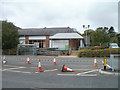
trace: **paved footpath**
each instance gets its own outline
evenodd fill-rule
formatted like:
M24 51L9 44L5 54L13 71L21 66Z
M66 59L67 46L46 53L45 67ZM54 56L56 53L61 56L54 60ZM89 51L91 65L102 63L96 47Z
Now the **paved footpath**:
M94 59L92 58L86 58L68 57L56 57L56 60L57 64L55 67L52 63L54 58L53 57L43 56L31 56L30 59L31 64L26 64L26 56L6 56L7 64L3 64L2 67L2 76L3 82L2 80L3 86L3 88L117 88L118 86L118 76L112 75L101 74L99 71L99 69L103 68L103 66L102 62L103 58L97 58L97 60L98 66L96 67L93 66ZM64 64L68 67L71 68L77 72L61 72L62 67ZM44 72L39 72L37 71L38 65L38 58L41 62L42 68Z

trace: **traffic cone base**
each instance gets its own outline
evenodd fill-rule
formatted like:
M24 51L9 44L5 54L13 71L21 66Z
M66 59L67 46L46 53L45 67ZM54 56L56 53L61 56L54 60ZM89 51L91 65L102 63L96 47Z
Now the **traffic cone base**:
M3 64L6 64L8 62L5 60L3 60Z
M4 64L8 63L7 62L6 57L4 55L2 62Z
M65 66L63 66L62 70L63 72L67 71L67 67Z
M29 57L31 56L28 56L27 59L26 64L31 64L30 59Z
M57 65L57 63L55 62L53 62L53 65Z
M31 62L29 61L27 61L26 64L31 64Z
M97 66L97 63L94 63L94 66Z
M69 68L64 65L63 64L62 72L74 72L76 71Z
M42 67L38 67L38 72L43 72L42 69Z

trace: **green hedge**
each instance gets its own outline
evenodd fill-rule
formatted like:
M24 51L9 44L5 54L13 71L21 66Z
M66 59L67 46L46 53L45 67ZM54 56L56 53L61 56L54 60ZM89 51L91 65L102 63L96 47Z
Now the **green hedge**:
M93 49L95 50L91 49L82 49L78 51L78 57L109 57L111 53L112 54L120 54L120 47L119 49L115 48L109 48L105 49Z

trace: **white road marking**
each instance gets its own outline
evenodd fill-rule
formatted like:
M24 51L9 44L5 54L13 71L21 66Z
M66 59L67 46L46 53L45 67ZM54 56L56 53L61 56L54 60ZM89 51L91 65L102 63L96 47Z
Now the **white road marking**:
M75 74L56 74L58 75L69 76L78 76Z
M16 67L18 68L13 68L3 69L3 71L10 70L16 69L27 68L25 67Z
M58 74L56 75L65 76L97 76L97 74L84 74L80 75L74 74Z
M44 70L44 72L55 71L59 69L53 69L51 70Z
M36 67L29 67L32 68L38 68Z
M78 75L85 74L97 71L100 71L97 69L89 71L80 73L76 74Z
M17 66L7 65L2 65L5 66L12 67L16 67L16 68L21 66Z
M84 74L82 75L77 75L80 76L97 76L97 74Z
M6 71L13 72L24 73L28 73L29 74L33 72L31 72L19 71L13 70L15 69L19 69L26 68L28 67L22 67L9 65L3 65L9 67L14 67L12 68L3 69L2 71Z
M95 70L93 69L72 69L75 70Z
M19 71L12 70L8 70L6 71L13 72L24 73L28 73L29 74L33 72L29 72Z
M95 69L90 71L80 73L74 74L57 74L57 75L70 76L97 76L97 74L86 74L89 73L94 72L99 70L97 69ZM90 70L90 69L89 68L89 70Z
M38 73L40 72L36 72L34 73Z
M53 69L51 70L45 70L42 72L46 72L55 71L59 69ZM38 73L40 72L36 72L34 73Z

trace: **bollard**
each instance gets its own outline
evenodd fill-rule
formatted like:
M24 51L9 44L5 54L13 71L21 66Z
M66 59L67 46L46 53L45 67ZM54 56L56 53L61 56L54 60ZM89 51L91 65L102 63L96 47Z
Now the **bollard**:
M104 59L104 70L106 70L106 65L107 61L105 57Z

